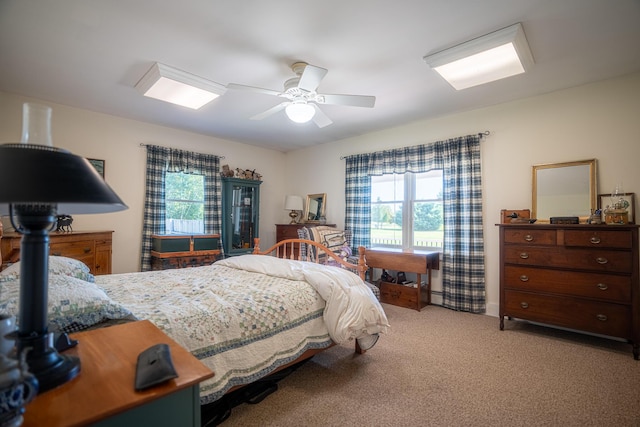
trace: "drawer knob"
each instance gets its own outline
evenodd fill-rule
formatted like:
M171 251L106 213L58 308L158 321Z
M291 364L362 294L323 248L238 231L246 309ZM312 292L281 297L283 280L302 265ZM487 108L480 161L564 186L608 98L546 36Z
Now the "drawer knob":
M529 279L527 275L522 275L521 274L520 279L522 282L527 282Z
M89 253L91 252L91 248L90 248L87 247L83 249L84 253Z
M601 243L601 239L597 236L593 236L590 238L590 242L593 244L597 244Z
M57 256L62 256L61 252L54 252L50 255Z
M608 263L608 259L603 257L597 257L596 260L597 263L603 265Z
M519 255L521 259L527 259L529 258L529 254L525 252L521 253L519 254L521 255Z
M527 302L521 302L520 304L523 309L527 309L529 306Z
M602 283L598 283L597 286L598 289L603 290L603 291L608 289L608 286L606 284Z
M602 314L597 314L596 317L599 321L603 321L603 322L608 320L608 317L606 315Z
M534 240L533 236L529 234L528 234L524 236L524 240L528 242L530 242Z

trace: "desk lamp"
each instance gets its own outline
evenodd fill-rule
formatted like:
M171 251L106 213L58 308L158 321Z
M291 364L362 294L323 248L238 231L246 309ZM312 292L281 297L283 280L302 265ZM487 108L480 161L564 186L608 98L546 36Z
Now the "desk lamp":
M80 373L80 360L76 357L59 354L53 345L52 337L48 330L47 312L48 306L48 276L49 232L53 227L57 214L104 213L123 210L128 208L86 159L50 145L50 108L33 104L25 104L22 143L0 145L0 215L9 215L13 226L21 235L20 297L16 347L19 355L25 352L29 371L38 378L40 392L49 390L70 380Z

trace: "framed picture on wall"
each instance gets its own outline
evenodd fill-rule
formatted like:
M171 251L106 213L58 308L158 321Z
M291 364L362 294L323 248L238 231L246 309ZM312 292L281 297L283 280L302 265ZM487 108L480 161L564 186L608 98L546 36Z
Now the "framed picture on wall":
M624 193L626 194L616 196L614 201L614 195L610 194L600 194L598 197L598 208L603 211L603 219L604 217L604 210L607 206L611 206L617 201L621 198L628 203L627 212L628 210L628 220L630 224L635 224L634 210L635 204L635 200L634 193Z
M95 168L104 180L105 177L105 160L93 159L88 158L87 160L91 163L94 168Z

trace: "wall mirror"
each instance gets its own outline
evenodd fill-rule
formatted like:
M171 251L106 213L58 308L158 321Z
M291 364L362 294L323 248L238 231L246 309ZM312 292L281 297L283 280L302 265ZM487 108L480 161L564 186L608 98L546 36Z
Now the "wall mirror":
M320 193L318 194L311 194L307 195L307 197L304 215L304 222L311 223L318 223L322 220L325 220L326 193Z
M532 218L537 218L539 222L549 222L550 217L578 216L583 223L597 207L596 170L596 159L587 160L561 163L538 165L533 166Z

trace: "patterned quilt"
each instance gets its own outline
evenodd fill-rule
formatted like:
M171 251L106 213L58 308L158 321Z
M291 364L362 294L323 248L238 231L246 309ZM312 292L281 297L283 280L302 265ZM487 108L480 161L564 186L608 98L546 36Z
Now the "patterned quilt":
M344 280L331 276L327 279L302 267L305 263L264 256L245 255L218 262L210 266L184 269L96 276L95 281L107 295L127 308L139 319L148 319L188 350L215 372L215 376L201 384L201 403L205 404L218 399L231 387L252 382L300 356L305 350L329 347L332 342L332 335L341 340L387 331L387 320L378 302L366 286L356 283L352 298L338 290L330 291L335 284L330 283L318 291L301 272L317 276L320 282ZM331 317L364 318L376 319L341 324L329 319L332 325L327 326L326 311L332 311ZM244 268L253 261L262 260L257 269ZM326 303L324 298L330 300L343 294L342 301ZM355 274L332 267L324 267L351 275L359 280ZM348 305L356 305L353 312Z

